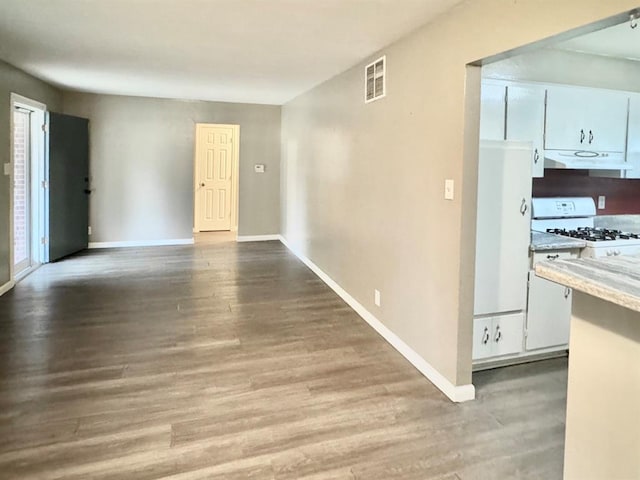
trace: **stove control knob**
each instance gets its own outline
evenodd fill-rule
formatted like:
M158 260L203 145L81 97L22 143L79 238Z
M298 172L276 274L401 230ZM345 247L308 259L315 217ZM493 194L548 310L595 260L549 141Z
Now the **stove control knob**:
M614 254L615 253L611 250L607 250L606 253L607 256L613 256Z
M615 256L619 256L621 254L620 250L616 250L614 253Z

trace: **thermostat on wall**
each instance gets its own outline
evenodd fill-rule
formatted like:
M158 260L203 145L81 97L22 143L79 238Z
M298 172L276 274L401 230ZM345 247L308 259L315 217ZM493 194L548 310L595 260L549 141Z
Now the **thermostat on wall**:
M255 163L254 168L255 173L264 173L265 171L265 165L263 164L256 164Z

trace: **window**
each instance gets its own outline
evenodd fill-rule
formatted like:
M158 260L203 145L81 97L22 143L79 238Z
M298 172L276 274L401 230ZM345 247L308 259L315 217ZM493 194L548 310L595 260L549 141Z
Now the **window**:
M365 67L365 103L368 103L378 99L384 97L386 92L385 83L385 76L386 70L385 66L386 60L386 56L384 56Z

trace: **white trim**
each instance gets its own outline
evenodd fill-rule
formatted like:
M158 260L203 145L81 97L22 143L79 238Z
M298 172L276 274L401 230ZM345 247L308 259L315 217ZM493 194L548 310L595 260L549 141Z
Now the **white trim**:
M133 241L98 242L90 242L88 246L89 249L115 248L136 247L168 246L177 245L190 245L194 244L194 238L185 238L183 239L151 240Z
M367 310L307 257L293 249L284 237L280 236L280 241L307 266L373 328L431 382L450 399L455 402L463 402L475 399L475 387L471 384L455 386L402 340Z
M42 264L40 263L34 263L34 264L16 274L15 273L15 278L14 280L16 284L18 283L32 273L42 266Z
M15 281L11 280L0 287L0 296L4 295L6 293L12 289L15 285Z
M277 234L271 234L267 235L237 235L237 242L247 242L266 241L281 240L281 236Z
M10 134L9 151L9 162L10 166L9 183L9 266L10 283L16 283L16 274L14 262L14 164L14 117L13 113L16 105L31 110L36 114L31 117L30 130L30 146L29 159L32 179L30 187L30 219L31 241L29 246L31 263L43 263L48 261L45 247L40 245L40 238L49 236L46 230L48 226L48 213L47 208L43 203L45 196L44 192L37 186L44 180L48 180L46 169L46 158L48 151L44 132L40 129L40 124L46 123L47 113L47 105L15 93L11 92L9 108L9 130ZM38 221L34 223L34 204L37 204ZM33 202L37 195L39 201ZM37 163L37 168L33 169L35 163Z
M16 103L25 105L29 107L41 110L46 110L47 108L45 104L28 98L15 93L11 93L10 98L12 103Z

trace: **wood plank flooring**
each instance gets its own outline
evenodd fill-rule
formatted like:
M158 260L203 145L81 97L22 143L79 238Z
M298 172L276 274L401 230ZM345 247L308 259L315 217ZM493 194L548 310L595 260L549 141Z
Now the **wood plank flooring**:
M248 479L263 480L402 479L429 480L510 479L561 479L567 362L563 359L476 373L478 401L454 405L413 368L310 271L277 242L204 244L191 246L91 251L40 269L0 299L0 479Z

